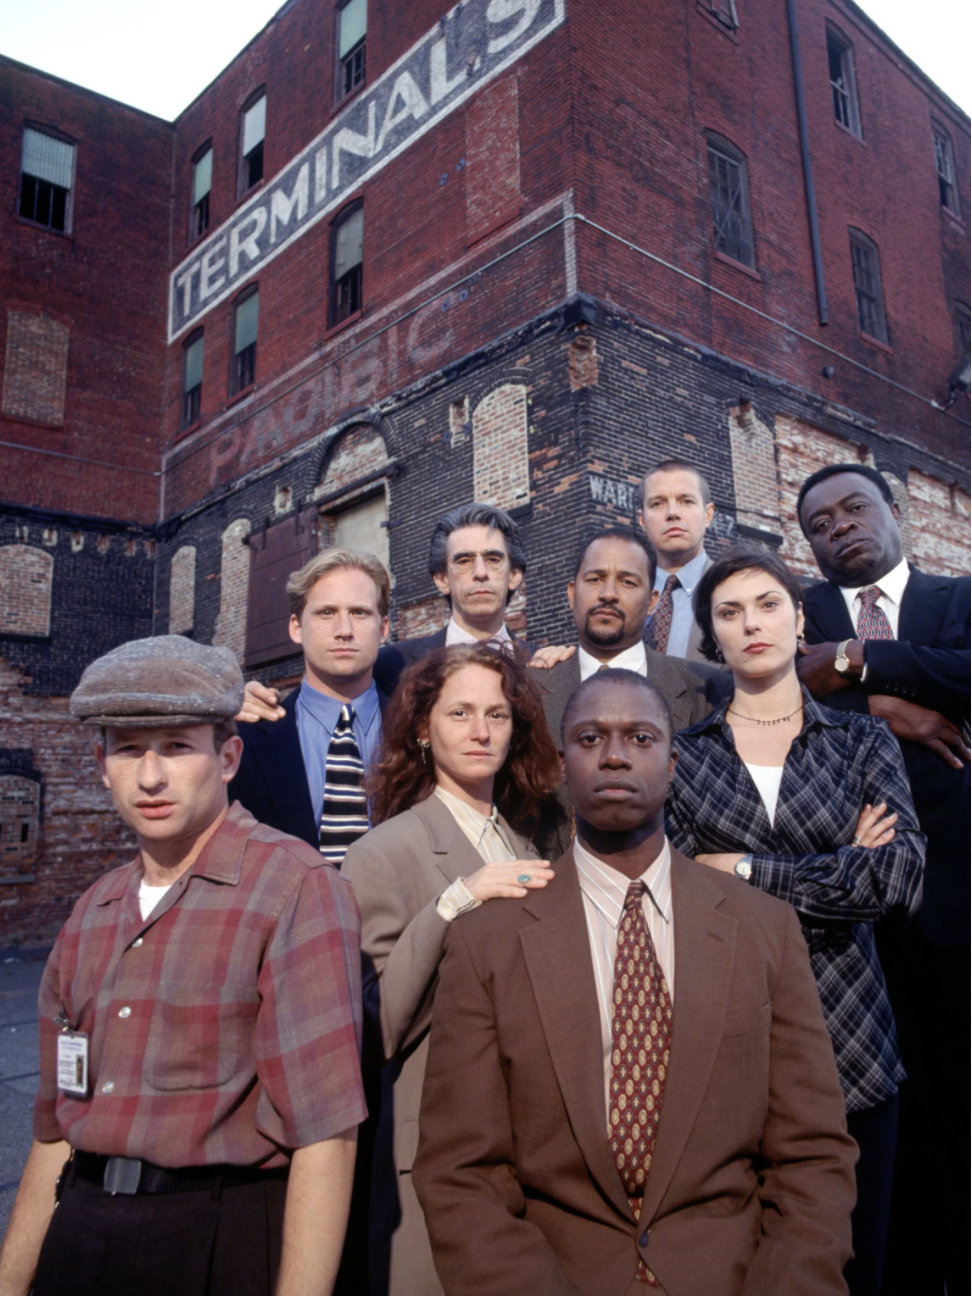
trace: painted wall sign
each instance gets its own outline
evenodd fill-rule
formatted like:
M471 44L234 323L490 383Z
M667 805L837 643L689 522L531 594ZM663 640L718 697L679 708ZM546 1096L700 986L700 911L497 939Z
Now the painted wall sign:
M609 505L619 509L633 519L636 504L637 486L630 483L592 473L588 475L591 498L598 503Z
M566 0L467 0L457 5L371 86L366 89L312 142L196 248L169 276L169 341L171 342L245 282L250 276L337 207L364 182L562 23Z

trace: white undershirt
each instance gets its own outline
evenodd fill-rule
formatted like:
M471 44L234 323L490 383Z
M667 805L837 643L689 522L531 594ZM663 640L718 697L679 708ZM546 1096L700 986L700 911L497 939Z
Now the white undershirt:
M140 883L139 892L139 904L142 921L146 920L169 890L173 884L169 884L162 886L150 886L144 880Z
M745 762L748 771L760 795L767 813L771 825L773 827L783 772L783 766L765 766L752 764Z

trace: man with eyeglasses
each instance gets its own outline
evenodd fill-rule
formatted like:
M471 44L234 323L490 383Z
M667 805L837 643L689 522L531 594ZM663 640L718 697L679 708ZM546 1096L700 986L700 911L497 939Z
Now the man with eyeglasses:
M386 645L379 652L374 674L379 689L391 695L404 668L421 659L436 647L482 643L499 650L520 651L532 656L533 646L510 633L505 620L507 605L524 579L527 561L516 523L504 510L488 505L474 503L454 508L437 523L430 544L429 569L436 587L449 603L451 615L447 624L435 633Z

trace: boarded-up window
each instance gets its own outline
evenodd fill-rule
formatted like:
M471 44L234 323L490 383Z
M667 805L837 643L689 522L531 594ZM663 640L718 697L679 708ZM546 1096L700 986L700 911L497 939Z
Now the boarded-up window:
M528 411L527 388L520 384L505 384L492 391L479 403L473 414L474 499L508 510L528 504L530 496L528 447Z
M10 418L23 419L51 426L62 426L64 418L69 332L68 327L41 314L10 310L7 314L7 332L3 386L2 413Z
M287 578L310 559L316 548L316 517L314 511L306 511L250 536L250 571L245 663L250 668L294 654L297 650L288 634L289 608L286 593Z
M383 484L380 492L346 506L329 507L323 514L328 544L334 547L347 548L369 552L378 557L387 568L389 564L389 550L387 525L388 513L386 493Z
M214 644L229 647L242 661L245 648L247 617L247 603L250 561L250 551L244 540L250 530L250 520L240 518L231 523L222 536L220 608L213 640Z
M518 216L521 212L518 97L516 74L506 77L484 90L468 107L466 113L466 161L467 241L472 244Z
M50 634L51 595L52 589L53 555L41 549L22 545L0 546L0 633L44 637Z
M196 551L195 546L182 546L173 557L170 571L169 634L183 634L191 631L194 623L194 606Z
M0 873L7 874L27 871L35 862L39 827L40 783L19 775L0 775Z

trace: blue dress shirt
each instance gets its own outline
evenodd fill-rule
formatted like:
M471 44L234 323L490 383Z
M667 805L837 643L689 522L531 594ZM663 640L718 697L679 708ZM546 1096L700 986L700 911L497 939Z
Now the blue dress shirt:
M304 680L301 685L296 708L297 727L310 796L315 816L319 816L322 808L327 754L333 732L339 720L343 703L315 689ZM354 715L353 730L366 770L370 768L380 743L381 733L381 720L377 687L372 683L368 690L353 700Z
M680 584L673 592L672 599L673 610L672 621L665 655L685 658L688 652L689 640L694 622L692 599L695 587L702 575L708 559L704 547L697 556L677 573ZM670 573L659 566L657 570L654 588L661 593Z

